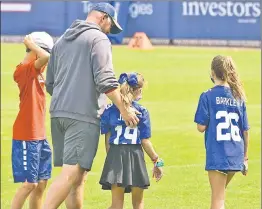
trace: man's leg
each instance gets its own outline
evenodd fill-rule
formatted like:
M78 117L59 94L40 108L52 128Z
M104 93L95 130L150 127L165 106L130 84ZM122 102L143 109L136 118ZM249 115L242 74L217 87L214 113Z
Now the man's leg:
M64 148L65 132L62 125L60 123L60 118L51 118L51 133L52 137L53 155L53 162L55 167L62 167L63 165L63 158Z
M67 164L63 165L63 166L61 174L57 177L51 185L47 193L46 199L44 203L43 209L56 209L59 207L69 194L71 190L76 184L79 179L83 178L83 176L85 172L85 170L81 168L78 164L76 165L65 165Z
M39 180L37 187L31 192L29 202L29 209L41 209L42 200L45 189L47 184L47 180L41 180L40 182Z
M86 181L87 176L87 172L85 172L81 179L80 179L76 182L75 187L74 185L70 191L70 192L65 201L66 207L68 209L81 209L83 208L84 190L84 185Z
M67 153L71 153L73 151L67 151L68 149L72 149L72 147L76 146L77 152L77 161L82 168L85 168L86 171L91 169L94 157L95 157L98 145L99 135L99 126L85 122L72 120L70 127L67 132L65 139L66 143L65 150L64 158L65 162L74 162L74 157ZM71 190L69 195L66 200L67 209L80 209L83 207L84 191L84 185L87 176L87 172L84 173L86 174L79 179ZM72 139L74 135L74 140L70 140L71 137Z
M95 157L98 145L99 135L99 126L85 122L81 121L70 120L70 125L65 135L65 146L64 161L70 163L76 162L83 168L87 171L91 170L92 165L94 157ZM86 171L84 176L81 177L83 178L79 178L74 186L71 190L69 195L66 200L67 209L80 209L83 207L84 191L84 183L86 179ZM69 153L73 153L72 148L75 147L76 153L76 157Z
M44 206L44 209L56 209L66 198L69 194L72 188L77 188L77 187L84 177L83 177L86 170L90 170L92 166L93 160L96 154L98 144L99 136L99 126L85 122L71 119L67 118L59 118L60 123L65 131L64 134L64 143L63 164L62 172L57 178L54 183L50 186ZM84 190L80 187L76 192L77 199L82 199L82 200L77 201L81 203L83 200L83 195L78 193ZM54 148L54 152L56 151ZM53 154L56 155L56 153Z
M76 177L71 173L77 172L77 166L75 165L63 165L64 142L65 140L65 129L62 122L63 122L61 118L51 118L51 125L52 143L53 147L54 165L56 167L61 167L63 166L62 170L59 176L56 177L56 178L49 188L47 194L46 198L44 202L43 208L47 208L49 209L54 208L58 208L60 204L64 201L66 197L68 192L71 188L74 181L74 177ZM56 198L55 199L56 202L53 202L52 198ZM56 189L56 185L60 189L58 190Z

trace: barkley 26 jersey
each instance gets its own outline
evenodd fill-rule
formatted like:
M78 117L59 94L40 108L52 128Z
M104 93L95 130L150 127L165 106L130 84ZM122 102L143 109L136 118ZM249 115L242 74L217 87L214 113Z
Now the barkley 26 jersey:
M207 126L205 133L206 161L206 170L242 170L244 158L244 143L243 132L249 129L245 103L242 101L237 101L233 96L230 88L223 86L216 86L201 94L194 121L198 124Z
M114 104L107 107L103 113L101 117L101 134L105 134L109 132L111 133L111 135L109 141L110 144L141 144L141 140L143 139L147 139L151 137L151 127L149 114L147 110L136 102L133 102L132 106L138 110L141 114L137 115L139 119L139 123L138 123L137 127L133 128L127 127L125 124L124 120L122 118L118 109Z

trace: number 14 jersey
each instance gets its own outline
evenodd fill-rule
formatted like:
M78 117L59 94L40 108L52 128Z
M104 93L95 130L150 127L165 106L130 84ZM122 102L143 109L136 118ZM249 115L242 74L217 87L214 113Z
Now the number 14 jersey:
M243 132L248 130L249 128L246 110L245 102L236 100L233 96L230 88L223 86L216 86L201 94L196 112L194 121L198 124L207 126L205 133L206 162L206 170L242 170L244 158L244 143Z
M141 144L141 140L143 139L147 139L151 137L151 127L149 114L147 110L147 109L135 102L134 103L133 101L132 106L142 114L138 115L137 115L139 119L139 122L136 128L130 128L126 126L124 121L122 118L118 109L114 104L112 105L108 105L108 106L103 113L101 117L101 134L105 134L109 132L111 133L109 141L110 144Z

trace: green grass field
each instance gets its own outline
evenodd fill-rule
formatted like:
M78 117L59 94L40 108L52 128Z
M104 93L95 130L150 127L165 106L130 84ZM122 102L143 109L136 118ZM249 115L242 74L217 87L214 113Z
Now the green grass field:
M149 52L130 50L124 47L113 47L114 68L117 75L123 72L137 71L143 74L148 82L148 86L144 91L142 104L150 110L152 125L152 141L157 151L165 161L165 176L158 184L151 179L151 187L145 193L145 209L208 209L210 202L210 190L207 175L204 169L205 155L203 135L197 132L196 127L193 121L199 95L212 86L209 76L210 62L215 55L219 54L232 56L236 63L241 77L244 83L248 100L247 107L251 129L250 133L251 139L249 155L249 173L247 177L237 174L228 188L227 192L226 207L230 209L259 209L261 205L260 198L260 173L261 169L260 148L261 123L260 88L261 81L260 66L260 51L246 49L188 48L161 47ZM23 45L15 44L2 44L1 49L2 60L1 65L1 167L1 209L10 209L10 202L19 184L13 184L11 158L12 126L16 116L19 102L18 89L13 79L13 74L15 67L23 58L25 52ZM101 138L98 152L94 162L93 168L89 175L86 185L85 192L84 209L106 209L110 204L110 192L102 191L98 183L105 157L104 140ZM126 195L124 209L131 209L131 195ZM51 142L50 131L49 112L46 121L49 142ZM60 172L56 167L53 171L53 179ZM146 157L150 174L152 167L148 157ZM50 98L48 95L48 110ZM59 208L65 208L64 204ZM28 204L23 208L28 208Z

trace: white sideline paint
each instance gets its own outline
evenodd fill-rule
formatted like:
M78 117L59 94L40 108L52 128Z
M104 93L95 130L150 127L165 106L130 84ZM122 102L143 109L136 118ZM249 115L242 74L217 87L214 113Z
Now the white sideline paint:
M205 162L201 163L203 164L190 164L180 165L176 165L164 166L164 168L178 168L176 169L185 168L190 168L199 167L203 167L204 169L205 165ZM249 160L249 164L251 164L261 162L260 160L256 159L254 160Z
M203 169L205 165L204 163L202 164L190 164L180 165L176 165L164 166L164 170L166 168L173 168L175 169L186 168L203 167ZM262 161L258 159L253 159L255 160L249 160L249 164L252 164L259 163ZM88 175L95 176L101 175L101 173L99 172L89 172ZM148 169L146 169L150 172L152 168L148 166L147 165ZM13 182L13 179L11 178L7 181ZM7 192L2 192L1 196L2 195L6 193L9 193ZM1 180L1 184L5 183L3 182L5 181ZM10 167L11 169L11 164L7 167ZM167 175L166 173L165 175Z

